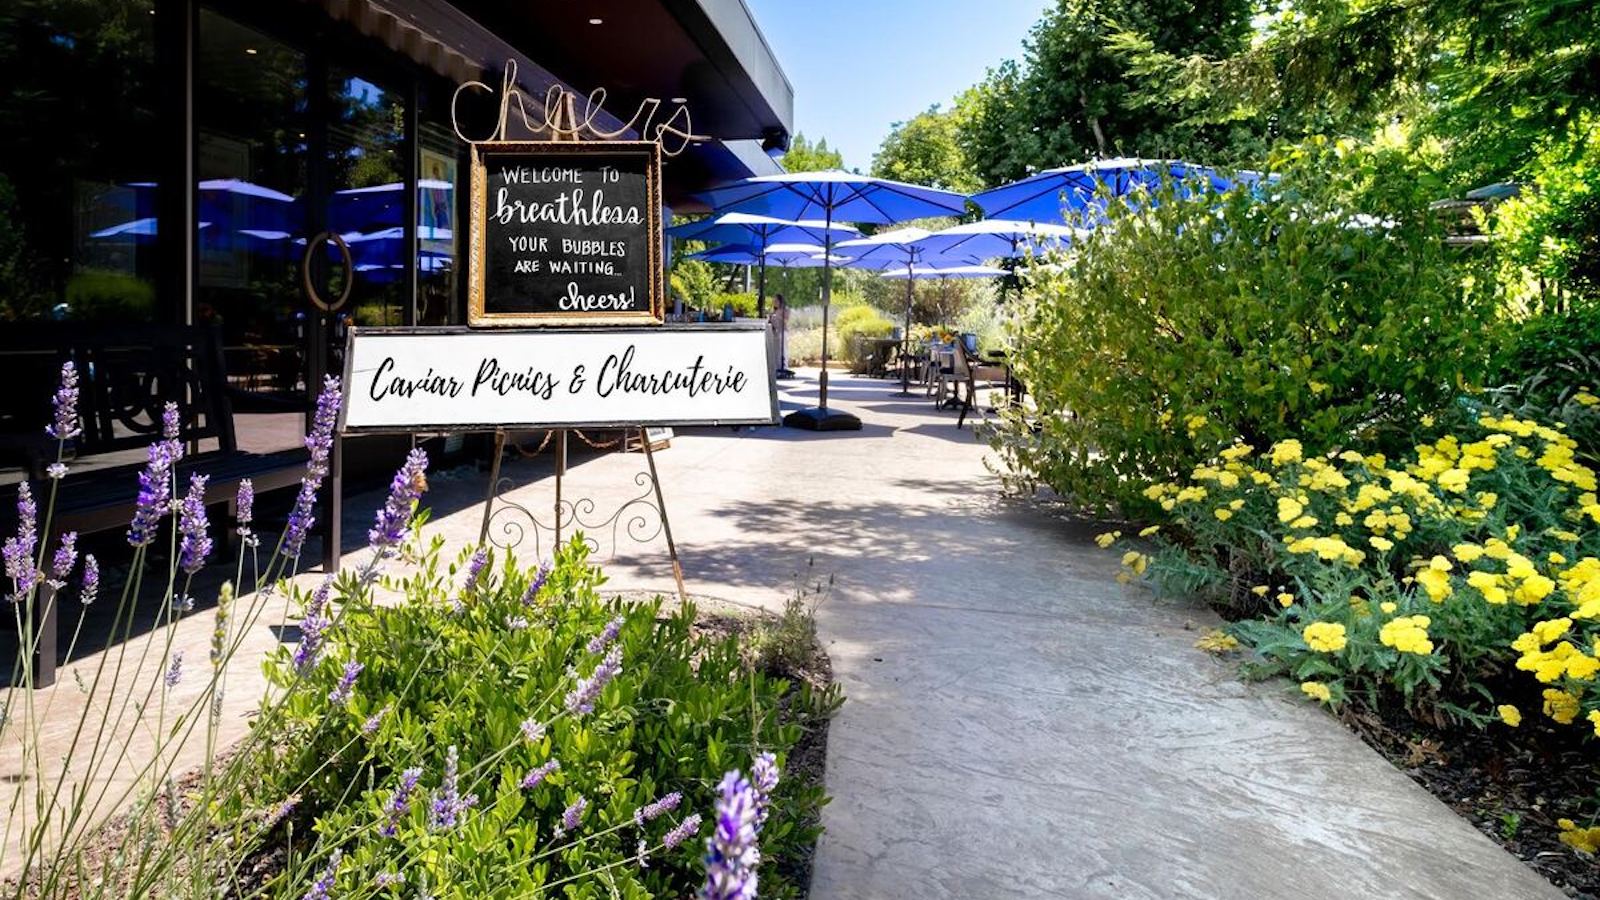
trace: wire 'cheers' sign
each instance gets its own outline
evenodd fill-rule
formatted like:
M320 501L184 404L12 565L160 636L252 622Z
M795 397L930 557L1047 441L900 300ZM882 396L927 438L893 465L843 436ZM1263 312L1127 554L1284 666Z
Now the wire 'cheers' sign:
M472 219L469 321L476 325L657 323L662 315L660 177L659 147L651 142L499 142L474 145L472 164Z
M346 359L347 403L343 425L346 431L460 430L489 427L581 427L619 425L769 424L776 422L775 361L768 330L760 324L711 326L504 331L474 331L447 328L351 329Z

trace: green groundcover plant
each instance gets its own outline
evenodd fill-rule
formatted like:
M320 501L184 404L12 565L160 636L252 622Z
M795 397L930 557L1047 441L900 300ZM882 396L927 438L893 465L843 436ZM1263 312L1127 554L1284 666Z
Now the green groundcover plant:
M1314 141L1272 162L1277 179L1219 194L1194 183L1166 184L1153 195L1108 202L1108 219L1063 253L1036 260L1016 311L1011 358L1033 402L1007 410L993 439L1014 488L1044 484L1091 512L1151 513L1139 490L1147 482L1174 479L1238 438L1258 449L1291 436L1316 453L1359 434L1381 441L1461 389L1479 383L1496 308L1494 282L1475 260L1447 247L1428 203L1435 187L1412 158L1399 152Z
M805 727L827 715L837 697L761 673L745 663L737 638L698 636L692 604L664 613L660 599L640 605L601 601L595 590L604 579L579 539L559 551L552 567L520 571L510 558L497 566L488 550L469 548L449 567L440 565L438 538L419 552L415 573L385 583L400 599L352 608L321 648L283 649L268 670L285 689L304 671L310 684L285 706L264 796L296 805L284 820L312 830L294 866L311 873L344 847L335 883L350 889L392 882L395 896L411 896L420 886L438 897L679 897L699 883L703 846L695 810L710 810L721 774L772 751L780 768ZM815 841L822 792L790 778L779 783L759 838L763 858L793 859ZM795 896L798 888L772 869L764 873L762 897ZM314 620L352 585L333 585L325 602L312 590L302 598ZM789 722L777 721L784 705L793 713Z

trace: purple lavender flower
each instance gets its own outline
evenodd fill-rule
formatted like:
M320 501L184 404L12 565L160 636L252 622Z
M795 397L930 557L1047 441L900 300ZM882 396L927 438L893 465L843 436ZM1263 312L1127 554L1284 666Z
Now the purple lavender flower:
M179 564L183 571L191 575L195 574L202 569L213 548L213 543L208 533L209 526L204 499L209 476L195 473L190 476L189 488L181 504L179 512L179 529L180 533Z
M96 598L99 587L100 573L98 562L94 554L85 554L83 562L83 572L79 597L82 604L86 606L92 604Z
M752 765L751 772L752 787L755 793L757 811L756 826L758 833L764 824L770 811L771 797L779 782L780 774L774 754L770 752L763 752L757 756Z
M542 563L529 583L521 599L523 606L532 606L536 601L538 595L546 583L551 571L551 566L547 563Z
M563 813L561 821L553 832L553 837L559 838L575 830L579 825L588 804L587 799L581 794L577 799L567 806Z
M329 376L318 399L311 429L304 441L309 454L306 472L302 478L300 491L286 523L282 546L284 557L297 560L303 547L304 541L315 521L315 501L322 483L328 472L333 442L333 433L342 397L339 379Z
M287 797L266 816L263 826L264 830L270 830L293 812L298 805L300 797L297 793Z
M52 404L54 412L53 421L45 430L50 437L64 441L80 434L78 410L79 394L79 383L77 371L73 361L68 360L62 364L59 387L52 399Z
M755 791L738 771L729 771L719 785L719 798L716 805L716 819L713 834L707 841L706 880L699 896L702 900L753 900L757 895L759 852L757 841Z
M385 822L380 828L380 834L385 837L395 837L400 823L410 810L411 796L417 785L423 770L419 767L412 767L403 771L397 786L384 806Z
M50 574L46 581L54 590L59 590L66 585L68 577L76 564L77 556L76 546L77 532L67 532L60 537L58 547L53 556Z
M637 826L642 827L648 822L676 808L682 800L682 794L678 792L672 792L643 807L635 808L634 819Z
M542 739L546 732L545 726L535 718L530 717L522 722L519 727L526 741L531 744L537 743Z
M178 403L169 401L164 404L162 414L162 434L164 439L168 441L177 441L180 431L180 424Z
M173 436L151 444L147 451L147 464L138 477L139 488L134 516L130 524L128 539L130 545L137 547L149 545L154 539L160 522L170 508L173 468L182 455L182 446ZM176 405L169 403L165 408L175 422ZM164 413L164 421L169 417Z
M353 686L358 676L364 668L363 664L357 661L351 661L346 663L341 677L334 690L330 691L327 698L330 704L337 705L344 705L350 698Z
M452 829L458 825L462 814L477 804L478 800L476 794L460 795L458 783L458 749L452 745L448 748L443 778L440 787L435 793L432 805L431 825L436 829Z
M294 667L303 674L313 667L320 656L326 630L331 623L327 615L327 605L335 577L330 574L322 582L307 603L300 625L300 640L293 658Z
M174 650L171 654L169 667L164 677L166 687L171 688L175 687L181 682L183 675L183 666L184 654L182 650Z
M481 589L483 576L489 560L489 553L487 547L479 547L468 560L465 570L461 593L463 597L469 597L475 594Z
M600 634L591 639L586 648L588 653L597 655L605 651L617 637L624 623L624 617L618 616L610 621Z
M663 837L663 846L667 849L674 849L680 845L689 838L697 834L702 821L701 816L697 814L690 814Z
M573 689L565 698L565 706L568 712L580 715L587 714L593 711L594 703L609 682L622 671L622 648L618 646L612 648L587 679L578 679Z
M382 721L387 715L390 710L390 707L385 706L367 718L361 727L361 731L364 736L370 737L376 734L381 726Z
M46 474L52 480L59 480L65 477L68 471L66 464L60 462L56 462L46 466Z
M525 630L530 627L530 622L525 616L509 616L505 619L508 630L515 631Z
M639 839L636 844L636 860L641 869L649 869L648 859L649 847L647 843L644 839Z
M374 879L374 887L381 889L393 886L398 886L406 884L406 878L403 872L395 872L385 871L379 873Z
M13 584L12 601L20 601L37 585L42 576L37 568L34 556L38 541L37 530L37 508L28 482L24 481L19 485L17 498L18 528L16 535L7 539L0 548L0 555L3 559L5 572Z
M550 775L559 770L560 766L559 760L552 759L529 771L522 781L520 786L525 790L530 790L542 784Z
M253 534L251 526L253 521L253 507L255 496L253 481L249 479L241 479L236 492L235 506L237 525L237 534L244 538L250 538Z
M301 900L330 900L331 892L342 857L342 849L335 849L330 856L327 865L322 871L317 879L303 896Z
M374 525L369 531L369 542L380 555L389 552L404 539L414 504L426 489L427 454L420 448L414 448L408 455L404 463L395 473L386 502L377 512Z

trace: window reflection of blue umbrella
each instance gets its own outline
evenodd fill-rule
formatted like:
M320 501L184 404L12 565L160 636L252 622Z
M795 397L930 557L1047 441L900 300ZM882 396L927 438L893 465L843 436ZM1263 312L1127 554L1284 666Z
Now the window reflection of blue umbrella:
M403 225L405 221L405 184L400 181L337 191L331 196L328 207L328 226L341 232L352 231L370 232ZM421 179L417 182L419 215L425 229L440 229L447 234L442 238L431 238L419 233L420 238L447 240L453 218L453 184L443 180Z
M834 222L889 224L920 217L964 215L967 198L955 193L842 171L831 170L752 177L702 195L718 213L741 212L792 220L821 219L829 226ZM814 408L795 411L783 419L786 425L814 430L859 430L861 421L850 414L830 411L827 405L828 369L828 342L827 315L831 300L832 232L824 231L823 294L824 317L822 369L819 378L819 405Z
M755 257L754 265L758 266L758 293L757 316L765 316L765 249L777 243L824 242L830 231L835 238L858 237L860 232L851 225L818 219L794 221L756 214L732 212L682 224L667 229L668 234L679 239L730 243L751 248Z

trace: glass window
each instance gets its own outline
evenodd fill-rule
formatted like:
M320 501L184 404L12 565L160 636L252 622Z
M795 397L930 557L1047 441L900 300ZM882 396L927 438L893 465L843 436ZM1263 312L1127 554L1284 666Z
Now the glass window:
M423 122L418 130L418 271L415 322L421 325L458 324L457 277L461 235L456 220L461 169L459 150L460 143L449 127L433 122Z
M155 0L11 0L0 9L0 168L0 320L146 322L158 317L154 285L158 143L133 137L155 133L156 81L154 58Z
M387 326L406 324L407 260L408 256L405 145L405 103L402 95L337 64L330 69L331 115L328 130L329 196L327 206L327 228L340 234L350 248L354 271L341 273L330 267L336 290L343 278L351 278L349 299L340 311L340 325ZM343 347L343 334L334 335L335 356Z
M235 427L241 448L269 451L295 445L306 393L308 321L299 277L307 229L306 191L309 159L307 67L303 53L212 11L200 11L194 102L197 137L197 275L195 321L220 324L230 385L235 391Z

